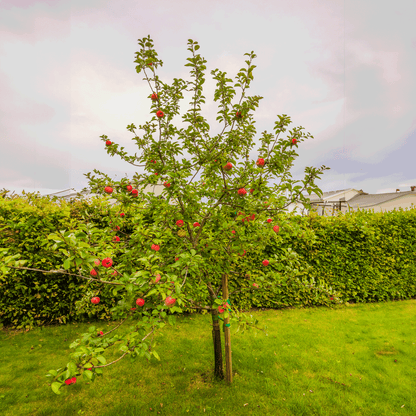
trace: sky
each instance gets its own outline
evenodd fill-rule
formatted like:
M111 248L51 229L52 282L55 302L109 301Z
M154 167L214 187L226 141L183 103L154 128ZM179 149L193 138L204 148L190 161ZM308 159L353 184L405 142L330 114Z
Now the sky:
M0 188L19 194L24 190L45 195L71 188L79 191L89 185L85 173L98 169L116 180L133 176L136 168L116 156L110 158L100 137L103 133L132 155L138 150L125 126L133 123L137 126L151 119L148 85L135 70L135 52L140 50L137 40L150 35L163 65L157 73L164 82L171 83L175 77L191 80L186 63L188 38L200 44L199 52L207 61L204 89L207 104L202 107L214 135L221 130L216 120L217 104L213 100L215 85L210 72L217 67L234 80L239 69L246 66L244 53L254 52L257 56L249 94L264 96L255 112L257 139L265 129L271 133L278 114L290 115L292 122L282 137L286 137L293 128L301 126L315 138L300 143L291 173L294 180L303 180L305 166L330 166L316 183L323 192L352 188L372 194L410 190L416 183L416 76L416 2L412 0L379 1L373 0L238 0L161 0L154 2L139 0L0 0ZM189 101L185 94L181 115L187 110ZM181 128L181 118L174 124Z

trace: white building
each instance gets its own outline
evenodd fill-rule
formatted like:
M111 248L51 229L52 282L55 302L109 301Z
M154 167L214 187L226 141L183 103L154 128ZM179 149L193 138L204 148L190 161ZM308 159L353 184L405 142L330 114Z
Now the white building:
M313 193L310 195L304 194L310 201L313 211L315 211L320 215L335 215L337 211L345 212L352 211L365 210L377 212L393 211L394 209L399 210L401 207L403 210L416 208L416 186L411 186L409 191L401 191L397 188L395 193L370 194L351 188L343 190L339 190L330 192L324 192L322 198ZM302 215L307 214L307 209L300 203L296 203L289 206L290 211L294 211Z

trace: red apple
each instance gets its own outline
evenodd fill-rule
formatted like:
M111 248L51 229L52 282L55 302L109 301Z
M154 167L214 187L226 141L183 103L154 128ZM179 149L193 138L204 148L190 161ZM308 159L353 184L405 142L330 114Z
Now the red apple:
M159 118L163 118L164 116L164 115L163 111L160 110L156 112L157 117Z
M297 139L295 138L292 139L292 144L296 144L297 143Z
M241 197L242 196L246 195L247 192L246 191L244 188L240 188L238 191L238 193Z
M137 197L138 193L138 190L137 189L133 189L131 192L134 197Z
M113 271L112 274L112 275L117 276L118 275L117 271Z
M121 229L119 228L121 227L117 226L112 230L117 231Z
M155 251L159 251L160 250L160 246L155 244L152 244L151 249Z
M243 254L240 254L241 258L242 257L246 255L246 250L244 250Z
M153 95L152 93L151 99L154 101L156 101L158 98L157 94L155 92Z
M267 260L263 260L262 264L265 266L268 266L269 265L269 261Z
M242 112L237 111L236 113L236 117L240 119L243 117L241 113Z
M260 286L256 283L253 283L253 287L257 288Z
M271 223L272 221L271 217L270 219L269 217L267 220L268 223Z
M157 274L155 279L155 283L158 283L159 282L161 278L160 274Z
M232 169L233 165L229 162L222 168L227 171L228 171Z
M100 298L98 297L93 297L91 300L92 303L94 304L98 304L100 302Z
M107 140L106 143L107 146L109 146L113 143L109 140Z
M145 300L141 298L139 298L136 300L136 304L139 306L143 306L145 302Z
M111 258L106 257L108 258L103 259L102 264L103 266L107 268L111 267L113 263L111 259Z
M120 237L116 236L114 236L113 239L114 242L119 242L120 241Z
M65 384L69 385L71 384L75 384L77 380L76 377L73 377L73 378L65 380Z
M93 276L97 276L97 273L95 269L93 269L90 271L90 275Z
M193 227L198 227L201 225L197 222L196 221L193 225Z
M133 186L129 185L128 184L127 189L130 193L131 192L133 188L131 187Z
M250 190L251 195L254 191L254 189L250 189Z
M235 230L232 230L231 233L234 234L236 233Z
M106 189L104 189L106 193L111 194L113 192L113 188L112 188L108 186L106 187L104 188Z
M178 227L182 227L184 223L184 221L182 220L178 220L176 223L176 224Z
M179 259L179 257L175 257L175 261L178 261Z
M176 301L177 300L169 296L167 297L166 297L165 301L165 305L167 306L171 306L175 304Z
M168 188L172 185L171 184L166 182L166 180L163 185Z
M99 259L97 259L93 262L97 265L100 265L101 263Z
M219 313L223 313L224 311L228 309L228 305L227 302L224 302L223 304L218 307L218 309Z
M99 331L101 332L97 333L97 336L101 336L104 335L103 331Z
M265 160L262 158L259 158L256 163L258 165L256 166L263 167L265 163Z
M120 217L124 217L126 215L124 213L120 213Z
M277 225L273 227L273 231L277 233L279 232L279 226Z

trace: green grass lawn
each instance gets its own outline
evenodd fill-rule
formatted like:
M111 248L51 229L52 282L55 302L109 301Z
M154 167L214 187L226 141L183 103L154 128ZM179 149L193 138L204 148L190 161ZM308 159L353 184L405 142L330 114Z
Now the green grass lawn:
M213 381L213 350L209 315L179 316L176 327L166 326L156 337L161 361L141 359L132 364L128 357L113 365L104 369L104 375L89 385L80 376L76 384L62 387L63 392L59 397L53 393L45 376L48 370L64 367L69 360L69 344L90 327L92 323L52 326L26 332L0 331L0 412L1 416L38 415L83 415L87 416L160 415L361 415L416 415L416 300L372 304L357 304L330 309L324 308L275 310L253 312L263 325L267 325L267 336L261 332L248 332L234 335L232 326L232 341L234 381L232 385ZM117 323L95 322L97 330L110 328ZM121 354L115 349L106 359L116 358Z

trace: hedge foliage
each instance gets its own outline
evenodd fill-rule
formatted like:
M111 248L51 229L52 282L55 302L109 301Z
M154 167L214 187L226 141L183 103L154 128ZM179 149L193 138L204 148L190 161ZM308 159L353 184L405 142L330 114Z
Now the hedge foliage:
M416 298L416 209L401 210L385 213L354 212L331 217L320 217L313 213L304 218L290 213L279 214L275 219L281 227L273 242L264 252L250 251L235 263L233 275L229 276L230 303L239 309L262 308L281 308L295 306L329 306L347 301L370 302ZM70 202L29 194L20 198L0 197L0 257L18 255L29 262L24 267L48 270L60 270L67 257L63 250L55 251L47 248L47 236L58 230L77 231L77 225L81 221L94 225L101 232L94 238L112 238L112 232L108 227L113 217L112 226L120 226L119 235L128 237L133 231L132 215L126 210L125 217L120 218L117 206L110 206L105 198L98 198L89 202L78 200ZM9 269L10 273L0 275L0 324L14 328L30 328L43 325L90 319L111 319L110 309L121 299L121 291L115 295L111 286L85 280L77 276L69 276L61 273L47 274L35 271ZM274 277L272 281L265 279L264 270L256 266L268 258ZM315 282L332 289L332 297L313 287ZM120 247L113 258L114 264L121 260L124 254ZM90 300L99 290L101 301L98 305L91 304ZM152 222L152 213L146 213L145 221ZM76 275L78 271L73 267L67 271ZM193 295L192 289L188 289L188 295L198 301ZM290 276L286 283L281 278ZM259 288L254 288L253 283L259 284Z

